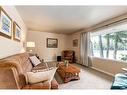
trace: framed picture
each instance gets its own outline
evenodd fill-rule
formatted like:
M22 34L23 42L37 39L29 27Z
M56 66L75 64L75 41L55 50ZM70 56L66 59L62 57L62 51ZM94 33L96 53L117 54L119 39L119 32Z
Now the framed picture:
M4 11L2 7L0 7L0 35L11 39L12 35L12 20L5 11Z
M47 38L47 48L57 48L58 46L58 39L52 38Z
M13 36L14 40L20 41L21 37L21 29L16 22L13 22Z
M73 47L78 47L78 39L74 39L73 42Z

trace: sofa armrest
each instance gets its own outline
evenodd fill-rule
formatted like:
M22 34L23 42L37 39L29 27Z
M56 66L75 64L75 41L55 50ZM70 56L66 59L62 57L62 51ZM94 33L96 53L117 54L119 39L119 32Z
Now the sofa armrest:
M34 84L29 84L22 88L23 89L50 89L50 83L47 81L43 82L42 82Z
M16 78L17 78L16 74L15 70L16 72L16 69L12 67L8 67L2 68L0 66L0 89L20 89L19 84L18 86L18 82Z

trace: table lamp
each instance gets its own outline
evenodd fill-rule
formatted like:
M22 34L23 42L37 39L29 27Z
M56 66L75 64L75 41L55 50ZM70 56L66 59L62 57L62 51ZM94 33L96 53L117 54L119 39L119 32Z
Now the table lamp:
M27 42L27 47L29 48L29 52L32 53L33 49L35 46L35 42Z

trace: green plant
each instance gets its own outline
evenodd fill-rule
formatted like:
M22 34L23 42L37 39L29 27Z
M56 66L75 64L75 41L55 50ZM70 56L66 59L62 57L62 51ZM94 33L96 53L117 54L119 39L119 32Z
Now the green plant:
M66 66L67 66L69 62L67 61L69 60L64 60L65 67Z
M127 61L127 54L121 54L122 57L120 59L124 61Z
M119 31L114 33L112 34L114 35L111 35L114 42L114 59L116 59L118 47L118 43L120 43L124 45L125 44L123 40L123 38L126 38L127 36L127 31Z

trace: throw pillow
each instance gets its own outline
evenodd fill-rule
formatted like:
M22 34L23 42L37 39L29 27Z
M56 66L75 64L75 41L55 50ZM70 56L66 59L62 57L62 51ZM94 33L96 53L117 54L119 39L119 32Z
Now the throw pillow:
M47 81L51 82L57 69L58 68L52 68L54 69L44 71L36 72L27 72L27 75L28 81L31 85L32 84L40 82Z
M35 66L41 63L41 62L36 56L33 56L29 57L30 60L33 65Z

